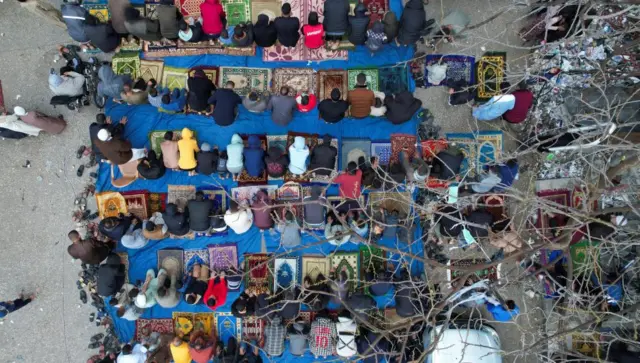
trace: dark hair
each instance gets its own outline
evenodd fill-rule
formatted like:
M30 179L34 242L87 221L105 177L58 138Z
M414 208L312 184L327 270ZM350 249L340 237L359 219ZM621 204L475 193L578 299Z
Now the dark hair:
M78 231L77 230L73 230L68 233L68 237L69 239L80 238L80 235Z
M161 100L163 104L169 104L171 102L171 98L169 94L166 94L162 96Z
M229 37L228 31L225 27L225 30L224 28L220 34L220 37L224 39L228 39Z
M289 15L291 12L291 5L288 3L284 3L281 8L281 10L284 15Z
M130 290L128 294L129 298L134 298L139 294L139 290L138 288L134 288Z
M165 296L167 292L167 288L164 286L159 286L157 290L157 294L159 297L163 297Z
M506 303L507 308L510 310L511 310L515 309L516 305L514 301L512 300L507 300Z
M211 297L210 296L206 302L207 306L212 307L216 304L216 302L215 298Z
M514 159L509 159L506 163L507 166L511 168L515 167L516 165L517 167L517 159L513 158Z
M112 306L114 306L118 304L118 300L116 298L112 297L109 301L109 305Z
M233 211L237 211L239 206L237 202L234 200L230 200L229 206L229 210Z
M153 78L152 78L147 82L152 84L150 84L150 87L154 87L154 89L157 85L157 81Z
M139 16L140 18L140 12L135 8L131 6L125 8L124 15L125 15L125 19L129 21L136 20Z
M174 140L173 139L174 135L173 131L167 131L164 135L164 139L170 141Z
M382 107L383 104L381 99L378 97L376 97L375 100L375 107L378 108Z
M347 170L349 174L354 174L358 168L356 162L350 161L347 166Z
M186 302L189 304L195 304L196 300L195 296L191 294L190 294L186 296Z
M99 124L104 124L106 121L106 115L103 113L98 113L96 116L96 122Z
M122 348L122 353L126 355L129 354L131 354L132 350L132 348L131 344L125 344Z
M195 199L199 201L202 201L204 198L204 193L201 191L197 191L195 195Z
M309 96L307 95L305 95L301 97L301 104L304 105L308 105L309 103Z
M245 309L246 308L246 304L244 300L240 299L239 299L234 302L238 311L241 311Z
M186 22L182 21L179 25L179 29L182 31L187 31L189 28L188 24Z
M363 85L366 84L367 79L365 74L363 73L359 73L357 76L356 80L359 85Z
M235 88L235 83L232 81L227 81L226 86L228 87L230 86L231 88Z
M341 99L341 94L339 89L337 88L333 88L335 89L332 89L330 96L333 101L337 101Z
M288 209L285 213L285 220L288 221L293 221L294 219L294 217L293 213L289 210Z
M249 100L254 101L258 100L258 98L259 98L257 93L255 92L250 92L248 96Z
M151 232L154 231L154 230L156 226L154 222L150 221L149 220L146 224L146 230Z
M158 93L156 88L151 87L150 89L149 87L148 93L150 96L155 97L156 97Z
M319 24L318 15L318 13L314 11L313 11L309 13L308 18L308 24L314 26Z
M120 307L119 307L116 313L117 316L120 317L124 316L125 312L125 308L126 307L122 306Z
M284 96L287 96L289 92L289 90L287 86L282 86L280 89L280 94Z

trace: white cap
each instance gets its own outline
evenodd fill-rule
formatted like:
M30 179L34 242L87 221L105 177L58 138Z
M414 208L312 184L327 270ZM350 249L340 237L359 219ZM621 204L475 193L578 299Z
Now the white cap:
M15 106L17 107L14 107L14 114L18 116L23 116L27 115L27 113L25 109L19 106Z
M106 129L102 129L98 132L97 136L99 140L103 141L107 141L110 137L111 136L109 131Z
M628 222L626 218L622 216L616 216L615 220L615 224L618 226L625 226Z
M147 302L146 295L142 293L140 293L136 296L135 301L135 305L140 308L144 308L145 307Z

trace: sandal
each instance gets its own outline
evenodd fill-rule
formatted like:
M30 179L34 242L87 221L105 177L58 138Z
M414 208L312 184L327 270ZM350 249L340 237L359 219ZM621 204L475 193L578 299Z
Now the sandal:
M85 304L86 304L88 300L87 299L87 295L85 291L84 290L80 290L80 300Z
M76 157L77 159L81 159L85 151L86 147L87 146L81 145L83 146L80 146L76 153Z
M80 165L79 169L78 167L77 173L76 173L78 177L82 177L85 167L85 165Z

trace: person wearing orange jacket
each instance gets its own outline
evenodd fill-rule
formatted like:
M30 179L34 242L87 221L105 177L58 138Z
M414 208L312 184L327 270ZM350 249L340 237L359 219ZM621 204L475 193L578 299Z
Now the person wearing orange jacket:
M210 278L207 289L203 297L206 306L212 310L215 310L219 307L225 304L227 296L228 290L225 278L225 273L223 270L218 277L214 271L213 271Z

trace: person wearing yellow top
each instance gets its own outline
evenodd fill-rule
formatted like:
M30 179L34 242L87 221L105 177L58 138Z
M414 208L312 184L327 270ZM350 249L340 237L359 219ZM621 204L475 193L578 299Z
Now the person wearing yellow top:
M193 137L193 132L187 128L184 128L181 133L181 139L182 140L178 141L179 157L178 165L181 170L185 171L189 171L189 175L194 175L197 164L196 159L196 152L200 151L196 141Z
M171 353L174 363L191 363L192 359L191 357L188 343L184 342L179 336L175 336L170 346Z

